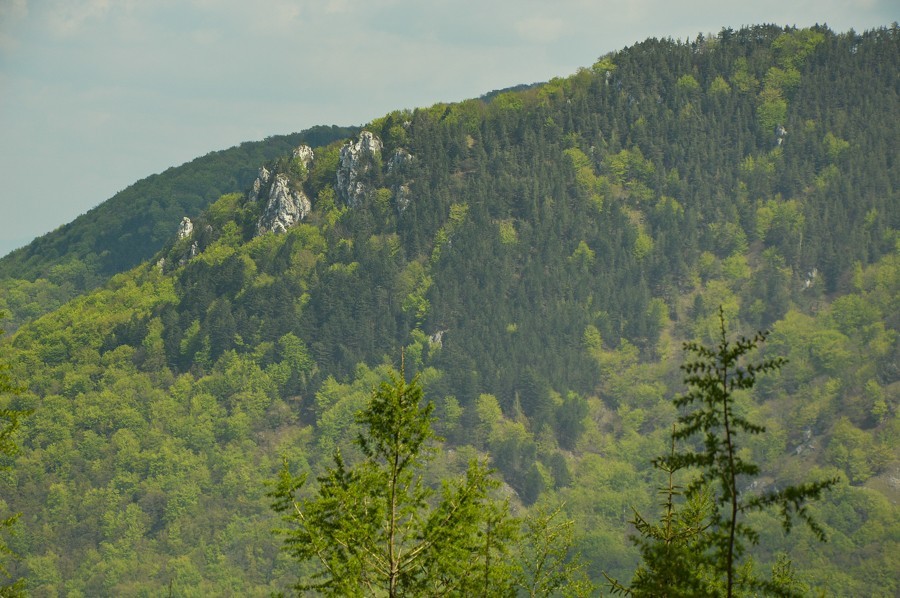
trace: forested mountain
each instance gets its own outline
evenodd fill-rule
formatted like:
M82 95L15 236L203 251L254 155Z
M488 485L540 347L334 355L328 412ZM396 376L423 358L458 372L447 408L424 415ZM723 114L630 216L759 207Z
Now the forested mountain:
M685 42L651 39L606 56L570 77L460 103L394 112L335 142L321 137L255 165L198 187L197 198L228 191L196 218L187 208L144 237L169 240L154 258L24 325L0 346L24 392L2 399L11 408L35 410L24 422L4 499L11 510L24 513L10 545L23 558L9 567L37 595L264 595L289 587L301 573L280 551L267 492L283 459L296 471L321 475L336 448L349 460L359 456L355 415L401 355L409 374L419 374L449 448L430 465L432 481L460 471L474 454L488 456L516 512L559 503L575 524L575 542L598 585L604 571L628 579L638 552L629 542L631 509L656 510L661 482L650 461L664 451L677 412L670 399L681 390L679 341L712 338L721 306L731 331L772 330L764 355L790 361L736 402L743 415L768 426L744 451L763 466L744 492L835 476L841 481L812 510L831 540L821 545L803 528L784 536L773 515L753 515L762 535L755 566L765 569L786 552L810 589L837 595L896 596L898 588L900 385L900 167L900 32L896 25L863 33L757 26ZM38 276L50 263L109 274L129 264L72 254L60 235L56 257L35 246L6 258L3 272L17 279ZM177 220L191 216L176 236Z
M0 261L0 309L6 309L14 325L50 311L74 296L97 287L115 274L131 268L153 256L174 233L182 216L194 217L224 193L243 191L252 182L260 165L288 152L299 143L326 144L355 133L354 127L318 126L299 133L274 136L258 142L246 142L228 149L213 152L139 181L67 224L2 257Z

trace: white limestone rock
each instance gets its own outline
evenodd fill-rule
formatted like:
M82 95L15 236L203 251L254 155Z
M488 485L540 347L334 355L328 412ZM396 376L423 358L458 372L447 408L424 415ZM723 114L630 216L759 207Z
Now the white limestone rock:
M407 185L403 184L398 186L394 194L398 213L402 214L408 207L412 200L412 195L410 187Z
M260 192L269 182L271 178L271 173L263 166L259 168L258 176L254 181L248 196L249 201L254 202L258 201Z
M268 232L282 233L305 218L311 212L311 203L308 197L301 191L295 191L290 188L287 176L278 173L275 177L268 194L268 199L266 207L258 222L258 234L264 234Z
M786 128L782 124L778 124L775 129L776 146L782 146L784 139L788 133Z
M193 230L193 224L191 220L185 215L179 225L177 233L177 239L182 240L188 237L192 234Z
M391 157L387 164L387 169L388 173L393 173L397 171L401 171L403 167L413 161L414 158L412 154L403 148L398 148Z
M356 143L349 142L342 147L340 151L337 175L336 191L339 198L348 206L355 207L364 199L369 190L361 178L375 166L383 148L381 140L369 131L362 131Z
M189 249L179 260L178 265L182 266L195 257L200 254L200 250L198 240L194 240L191 245Z
M433 334L429 336L429 343L432 348L442 348L442 342L444 335L449 331L446 329L442 330L436 330Z
M299 158L304 167L309 168L314 159L314 152L312 148L307 145L300 145L292 151L292 157L296 159Z
M399 214L403 213L409 205L412 199L412 194L410 189L409 170L408 166L416 159L408 150L402 148L398 148L387 162L387 174L391 183L391 187L395 201L396 208Z
M182 254L178 261L178 266L183 266L200 253L199 241L195 239L191 243L190 247ZM168 266L168 262L163 257L157 264L161 271L165 271Z

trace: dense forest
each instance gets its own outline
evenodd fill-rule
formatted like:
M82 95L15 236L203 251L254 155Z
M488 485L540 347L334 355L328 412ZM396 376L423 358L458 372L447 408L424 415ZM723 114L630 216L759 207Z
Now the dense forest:
M5 310L9 319L7 329L14 329L18 324L53 310L77 295L96 288L115 274L131 268L152 257L169 239L183 216L194 217L224 193L243 191L251 184L260 165L287 153L299 143L322 145L353 134L356 128L329 126L317 126L303 132L270 137L261 142L246 142L228 149L213 152L139 181L67 224L0 258L0 308Z
M6 541L16 556L6 568L36 596L170 595L264 595L289 589L306 573L282 549L269 494L283 466L313 479L326 473L337 450L349 463L361 459L359 411L397 367L418 378L445 444L424 471L427 485L461 475L473 459L487 459L514 516L558 510L572 525L572 544L596 588L606 588L604 574L630 580L640 553L630 540L633 509L652 516L659 511L657 489L664 483L651 462L666 451L679 412L672 400L682 392L681 341L715 342L721 316L735 333L771 330L759 357L788 361L734 398L736 412L767 427L740 449L761 471L740 480L747 495L816 479L838 479L810 509L829 541L800 526L785 535L774 512L753 512L750 522L761 532L753 566L768 571L787 554L805 588L830 595L895 596L900 590L900 484L900 196L900 31L895 25L862 33L758 26L685 41L650 39L606 56L569 77L459 103L393 112L356 130L329 129L279 140L277 153L212 154L207 165L140 182L90 214L0 261L0 307L13 315L0 354L22 392L3 394L1 408L32 412L20 422L18 456L4 455L4 509L22 514ZM265 197L295 197L299 217L273 221ZM124 206L140 200L158 213L151 218Z

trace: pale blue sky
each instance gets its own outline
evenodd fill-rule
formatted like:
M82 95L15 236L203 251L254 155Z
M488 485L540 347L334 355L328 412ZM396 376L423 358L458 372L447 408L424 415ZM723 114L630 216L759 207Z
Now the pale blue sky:
M729 27L763 23L804 26L825 22L835 31L863 30L900 20L899 0L792 0L694 1L520 0L321 0L0 0L0 255L67 222L141 178L217 149L322 124L361 124L392 110L474 97L491 90L570 74L606 53L653 36L683 39Z

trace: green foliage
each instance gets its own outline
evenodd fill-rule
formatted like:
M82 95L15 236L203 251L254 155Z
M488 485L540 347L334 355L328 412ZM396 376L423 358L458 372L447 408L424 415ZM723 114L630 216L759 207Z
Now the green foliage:
M0 459L2 459L2 468L6 469L8 460L17 453L19 449L15 437L20 424L20 420L30 414L30 410L18 408L12 400L23 390L15 385L9 373L9 366L4 359L0 363ZM4 596L15 596L24 595L24 580L9 581L9 569L5 561L10 557L16 557L7 542L6 535L12 532L20 514L14 514L0 519L0 556L3 560L0 564L0 573L6 578L0 586L0 593ZM5 315L0 311L0 319ZM0 328L0 336L5 332Z
M638 234L635 240L633 250L635 258L640 261L644 260L649 255L653 248L653 239L643 231L638 231Z
M504 93L497 96L492 102L492 106L501 111L517 111L522 109L523 103L521 96L511 93Z
M676 86L678 90L689 95L697 92L701 88L699 83L691 74L687 74L680 77L676 82Z
M684 500L684 488L675 483L675 474L681 467L664 459L653 462L656 468L667 474L667 485L657 491L663 497L662 514L658 523L650 522L635 509L631 523L640 536L631 538L639 548L642 561L635 571L631 583L627 586L604 573L613 595L690 597L715 594L710 586L715 575L714 570L699 557L706 548L704 544L705 535L710 525L708 519L713 510L712 495L707 489L694 493ZM673 437L670 457L675 456L675 442ZM683 501L676 505L676 500Z
M760 589L776 595L798 596L786 569L781 566L772 582L756 578L748 564L741 565L748 544L759 543L759 532L745 521L749 514L774 506L780 512L782 526L786 532L791 530L794 516L801 518L820 541L826 540L824 530L811 516L805 503L822 495L823 491L836 484L837 479L802 484L748 496L738 491L738 478L759 475L759 466L743 458L739 445L739 436L764 434L765 428L749 421L736 408L737 394L753 388L757 375L779 369L785 362L780 357L747 363L743 359L765 340L766 334L759 333L751 339L742 337L734 342L727 340L724 315L720 308L720 336L717 346L710 348L695 342L686 342L683 349L694 357L681 366L689 392L675 399L677 407L699 406L680 417L672 435L673 446L670 454L657 460L655 465L669 475L668 487L662 490L666 498L661 524L653 525L637 514L634 524L642 536L638 541L645 563L637 570L631 589L611 580L613 589L619 593L638 595L668 595L669 585L673 595L722 595L730 597L738 593ZM697 470L684 493L689 505L677 517L673 499L680 494L672 476L681 469ZM702 436L701 449L676 452L674 441L690 439L695 436ZM713 499L708 502L705 494L710 492Z
M786 97L791 97L800 85L801 79L800 72L792 68L785 70L773 66L767 71L763 81L764 87L768 89L779 89Z
M597 254L591 249L584 240L581 240L573 253L569 259L578 264L585 269L589 268L594 262Z
M488 497L495 484L482 464L470 462L464 481L445 482L435 503L431 501L435 491L423 484L421 470L433 452L432 403L424 403L418 379L407 382L395 372L373 392L368 405L357 417L363 429L356 442L365 460L349 468L338 452L333 466L318 478L317 497L297 500L296 495L306 478L293 476L286 462L271 495L274 509L292 526L279 532L285 536L285 550L300 563L313 559L320 567L312 576L296 584L298 592L313 589L328 595L423 595L503 593L501 588L508 583L496 560L504 553L512 531L504 506Z
M773 132L777 125L785 123L787 119L788 104L780 89L773 87L766 87L760 92L757 110L757 115L761 132Z
M596 74L603 75L614 72L616 68L616 66L613 61L612 56L607 55L603 57L592 65L592 69Z
M472 458L490 459L513 508L527 515L535 506L563 501L574 539L590 570L630 580L642 550L627 543L629 506L648 514L655 506L651 458L664 452L677 412L668 395L678 379L676 346L686 337L716 343L719 304L737 329L771 327L765 353L789 357L778 377L762 377L755 388L736 394L735 411L769 430L740 443L739 457L759 465L756 493L818 477L841 476L841 486L816 505L816 516L833 540L822 546L804 527L785 537L771 509L749 513L745 521L760 534L753 571L769 571L785 552L813 591L857 595L896 594L897 521L891 477L898 458L898 173L890 158L900 133L895 84L899 58L897 28L842 34L816 28L823 37L799 63L772 43L798 30L759 25L691 41L646 40L600 60L597 67L535 87L507 90L457 104L393 113L372 124L387 149L400 145L415 157L396 171L374 162L367 199L353 208L336 205L334 185L340 141L321 139L305 182L301 170L288 177L315 201L308 219L283 234L252 238L261 206L239 196L270 156L248 157L231 180L176 168L177 188L221 202L201 216L170 203L175 186L156 195L129 195L141 213L128 225L97 219L113 236L102 259L89 240L41 244L36 254L20 255L0 286L0 308L11 312L13 335L2 342L13 379L29 382L13 403L36 414L21 421L6 503L27 533L9 536L9 546L22 557L12 574L29 578L33 594L104 594L269 595L302 570L278 549L261 481L277 476L279 452L298 475L323 476L336 449L349 464L362 461L355 416L386 372L385 356L407 347L407 368L429 384L446 447L422 474L438 502L440 480L461 476ZM172 212L173 221L148 233L169 240L183 214L195 220L195 235L166 249L166 266L147 264L109 280L104 266L138 249L144 225ZM786 102L786 134L779 144L759 123L760 90ZM680 93L678 79L689 72L700 88ZM200 253L181 264L196 239ZM406 205L392 197L403 186Z
M731 76L731 84L742 93L750 93L755 91L758 86L758 81L749 70L749 65L746 58L741 57L736 61L734 70Z
M419 262L410 262L398 281L399 295L402 299L402 309L415 315L417 323L423 321L429 310L430 304L426 296L434 280L428 275L425 267Z
M823 140L826 150L827 155L831 161L837 161L840 156L850 148L850 142L835 136L832 132L827 132Z
M0 277L25 279L32 282L46 277L58 266L66 267L74 263L84 265L84 272L66 292L67 297L95 288L114 274L129 269L150 258L173 237L183 216L193 218L222 195L236 192L241 193L251 184L260 165L287 153L302 142L318 147L352 134L355 129L320 125L300 133L270 137L263 141L249 142L224 150L213 152L185 164L139 181L77 219L70 224L44 236L0 259Z
M563 152L569 159L575 171L576 179L583 191L590 194L591 199L599 211L602 210L606 184L606 180L602 177L598 177L595 173L589 158L579 148L569 148Z
M577 597L589 596L595 589L585 573L585 564L578 556L572 557L571 552L574 539L574 522L570 520L560 520L562 507L551 510L544 507L537 507L533 513L524 521L522 538L518 543L518 566L513 578L516 595L527 596L532 598L556 596Z
M432 265L437 262L445 248L452 243L452 239L454 235L463 225L466 221L469 211L469 207L467 203L455 203L450 205L448 223L437 231L431 256Z
M807 28L783 33L772 42L772 46L779 64L789 68L798 68L825 39L825 34L821 31Z
M727 96L731 91L731 87L722 75L718 75L712 82L709 87L709 93L713 96Z
M505 245L515 245L518 241L518 237L516 231L514 222L510 220L504 220L499 222L498 223L498 229L501 243Z

